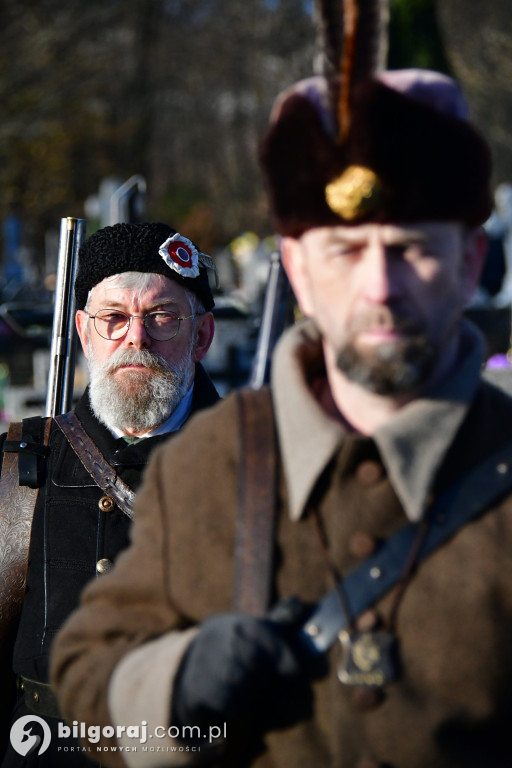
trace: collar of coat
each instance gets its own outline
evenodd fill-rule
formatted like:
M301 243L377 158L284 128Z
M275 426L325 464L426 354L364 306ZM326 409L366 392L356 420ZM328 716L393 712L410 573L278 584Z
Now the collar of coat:
M483 354L483 344L480 333L466 321L463 326L461 352L457 367L426 397L416 399L403 408L372 436L377 446L390 481L409 519L415 522L422 517L437 472L466 415L479 385ZM296 520L302 516L316 481L347 436L347 430L324 412L311 392L306 373L313 368L324 368L319 334L312 321L305 321L288 330L280 340L273 359L272 389L292 518Z

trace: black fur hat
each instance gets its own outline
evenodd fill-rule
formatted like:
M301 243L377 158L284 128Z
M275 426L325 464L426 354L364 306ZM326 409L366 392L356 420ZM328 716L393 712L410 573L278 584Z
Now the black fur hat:
M84 309L90 290L104 279L117 274L129 271L160 274L175 281L198 296L207 312L213 308L214 302L208 278L207 268L216 269L210 256L201 253L193 243L165 223L122 223L100 229L84 242L79 251L78 268L75 283L75 293L77 309Z

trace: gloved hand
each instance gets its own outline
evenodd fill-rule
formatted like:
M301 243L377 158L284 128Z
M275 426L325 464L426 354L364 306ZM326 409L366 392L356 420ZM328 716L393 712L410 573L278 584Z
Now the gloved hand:
M175 683L173 695L173 724L206 727L218 724L249 724L262 732L272 728L283 727L307 716L311 709L311 693L309 680L299 659L285 638L298 612L296 606L291 612L287 609L277 611L276 620L261 619L241 614L222 614L214 615L205 620L182 661Z

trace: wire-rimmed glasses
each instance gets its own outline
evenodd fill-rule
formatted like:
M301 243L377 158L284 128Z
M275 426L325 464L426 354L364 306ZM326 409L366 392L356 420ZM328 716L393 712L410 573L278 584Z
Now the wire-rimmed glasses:
M103 338L107 340L118 340L123 338L129 330L133 319L140 319L144 324L146 332L153 340L164 341L172 339L179 333L181 322L192 318L202 313L195 313L183 318L171 311L158 310L152 311L142 316L130 315L119 310L106 308L98 310L94 315L88 315L93 321L96 332Z

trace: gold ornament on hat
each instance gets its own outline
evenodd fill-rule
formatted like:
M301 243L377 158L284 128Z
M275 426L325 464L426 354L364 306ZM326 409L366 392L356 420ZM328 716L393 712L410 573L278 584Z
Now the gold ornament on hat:
M380 202L382 194L382 185L376 174L367 167L356 165L351 165L338 177L327 185L325 189L325 195L327 203L332 211L343 219L350 221L356 221L363 217L374 213Z

